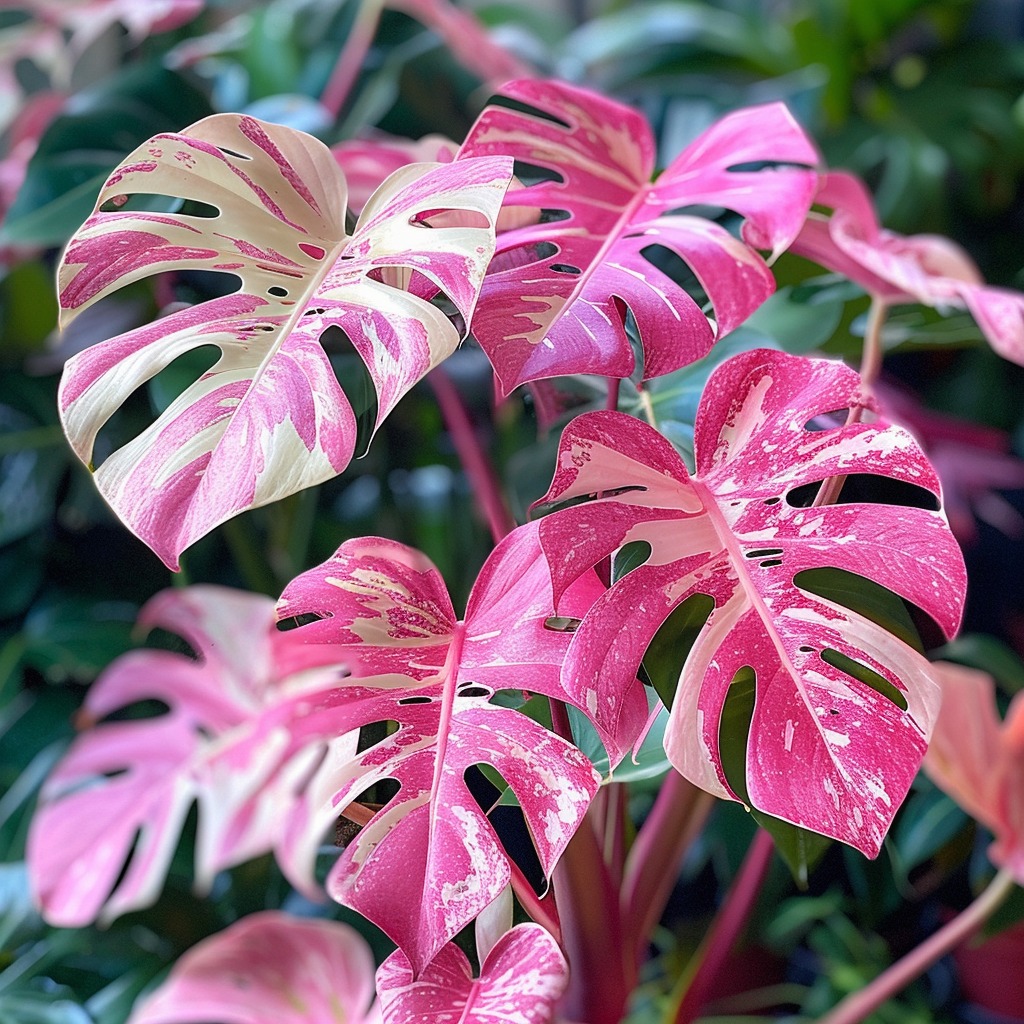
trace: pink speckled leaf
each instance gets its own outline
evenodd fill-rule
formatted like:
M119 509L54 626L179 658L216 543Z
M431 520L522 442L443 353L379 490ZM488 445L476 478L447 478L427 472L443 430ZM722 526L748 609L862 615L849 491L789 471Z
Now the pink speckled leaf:
M506 394L523 382L574 372L628 377L635 365L624 324L626 306L635 316L644 351L644 376L648 378L672 371L706 354L715 339L738 325L773 292L774 279L753 245L779 252L796 236L809 208L818 176L795 168L753 171L732 168L754 163L815 165L815 149L781 103L742 110L720 120L679 155L652 185L655 141L640 113L588 91L555 82L530 80L507 84L499 95L536 109L541 115L494 105L486 109L468 135L458 157L506 154L558 177L509 192L505 206L566 211L568 217L503 233L485 283L473 330L494 365ZM714 324L686 291L650 261L644 251L656 245L670 250L688 264L713 302ZM695 206L721 207L744 215L744 243L710 220L677 212Z
M231 516L331 478L347 465L355 450L356 418L319 341L328 327L343 329L365 363L378 395L378 425L406 391L459 344L459 330L436 306L397 284L418 279L445 293L468 324L493 247L494 223L512 170L509 158L446 165L410 165L396 172L365 207L351 237L344 232L346 183L329 150L309 135L237 115L216 115L179 134L157 136L132 153L104 185L94 214L69 243L58 278L64 321L117 288L160 271L213 270L238 276L241 288L104 342L69 360L61 383L60 408L65 429L79 457L90 464L97 432L131 393L182 354L204 346L220 348L221 358L140 435L107 458L95 473L98 487L124 522L172 568L186 546ZM217 209L216 216L120 211L117 206L138 192L197 200ZM426 224L431 214L450 209L467 213L454 224Z
M568 982L568 967L556 943L549 933L536 924L522 924L506 933L496 944L484 961L479 978L474 979L467 956L454 944L446 945L418 978L401 950L393 954L377 970L377 984L384 1024L439 1024L442 1020L459 1024L544 1024L555 1019L555 1007Z
M841 364L760 350L734 357L711 375L698 413L695 437L697 473L692 477L671 445L650 426L620 413L590 413L571 422L562 437L557 471L545 502L591 498L540 520L540 535L551 565L556 595L579 574L629 541L646 541L651 557L613 585L582 620L564 664L565 674L602 682L634 673L649 641L670 612L693 594L709 595L715 604L683 667L664 742L671 760L681 773L712 793L738 799L723 770L719 730L730 683L744 667L756 676L753 715L746 744L746 787L753 807L874 854L921 761L938 707L937 687L927 662L915 650L863 615L801 588L799 573L827 566L864 576L925 610L949 636L960 621L966 580L962 558L941 510L861 502L818 507L795 507L794 490L837 475L862 474L884 477L939 495L938 479L910 434L881 420L829 427L815 418L862 403L858 375ZM877 689L837 666L845 658L883 678Z
M348 925L334 921L292 918L281 912L269 911L250 915L192 947L177 961L166 981L137 1004L127 1024L282 1024L379 1024L382 1015L374 1000L374 967L372 953L362 936Z
M164 591L145 605L138 623L148 629L159 627L183 636L200 660L169 651L139 650L117 659L92 686L82 710L85 721L95 721L143 700L160 700L169 706L169 713L133 720L102 722L80 735L44 785L28 839L29 873L35 900L51 923L78 927L100 917L106 920L149 903L157 897L191 803L199 801L199 820L195 870L198 885L207 886L217 871L272 848L277 824L291 797L292 774L276 762L284 737L280 730L263 732L263 748L252 747L230 772L212 771L213 758L248 737L251 724L267 706L337 679L338 668L316 666L333 660L329 651L301 645L276 629L273 600L211 585ZM301 773L301 757L289 766ZM338 742L354 744L354 736Z
M282 598L281 614L329 616L293 630L313 643L340 644L354 675L309 717L310 726L325 738L379 721L397 722L400 728L356 757L336 756L332 744L299 803L278 858L296 885L313 892L312 861L322 837L341 812L370 785L387 777L399 781L400 792L360 830L330 874L327 889L336 899L364 914L394 939L419 972L454 935L500 894L511 878L507 857L487 818L470 793L464 776L475 764L488 763L504 777L521 806L544 871L549 874L596 792L598 777L581 751L517 711L490 703L493 688L508 687L565 696L557 676L570 637L542 625L551 612L550 581L539 555L535 527L513 534L492 556L471 596L466 620L457 621L436 569L423 556L394 542L372 537L345 543L330 561L293 581ZM627 686L604 733L614 738L643 725L642 688ZM578 591L568 601L582 614Z
M399 674L422 680L441 674L455 642L458 646L456 660L450 664L458 686L524 690L566 700L590 715L614 766L632 746L648 716L642 686L634 679L583 686L560 671L571 634L547 627L553 615L579 619L604 591L594 574L585 574L554 603L548 566L540 545L537 523L515 529L488 557L469 595L465 620L458 623L441 576L425 556L397 542L379 538L361 538L344 543L330 560L298 577L285 589L278 607L281 617L314 614L323 617L302 627L297 634L310 643L334 645L354 675Z

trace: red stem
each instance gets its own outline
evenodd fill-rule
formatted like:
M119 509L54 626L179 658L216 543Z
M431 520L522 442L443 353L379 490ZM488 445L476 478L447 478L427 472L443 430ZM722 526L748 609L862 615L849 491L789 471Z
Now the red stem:
M662 784L651 810L640 829L625 861L621 891L621 907L624 935L634 951L636 967L643 961L652 931L660 919L673 888L684 856L701 831L714 802L714 797L695 786L674 770L670 770Z
M758 829L738 874L702 943L702 949L698 951L699 960L696 970L690 979L674 1017L675 1024L687 1024L696 1019L712 983L717 976L748 920L771 862L774 846L771 836L764 830Z
M594 827L594 816L589 813L569 843L554 871L556 895L562 925L563 947L570 966L569 986L560 1009L564 1019L594 1024L620 1024L631 989L624 968L621 922L618 909L618 900Z
M320 97L321 103L337 120L363 65L366 56L377 30L385 0L361 0L352 28L340 52L330 77Z
M461 463L471 483L475 499L488 523L495 545L515 528L515 523L504 501L496 475L480 444L479 439L456 388L442 367L437 367L428 376L445 423Z

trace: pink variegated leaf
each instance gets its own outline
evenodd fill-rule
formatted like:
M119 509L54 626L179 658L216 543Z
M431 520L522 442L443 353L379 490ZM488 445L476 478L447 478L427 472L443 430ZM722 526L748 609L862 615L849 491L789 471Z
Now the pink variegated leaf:
M794 243L792 250L848 277L878 299L892 303L917 302L941 309L968 309L993 349L1005 358L1024 366L1024 294L986 285L970 256L950 239L933 235L902 236L881 227L867 188L855 175L844 172L833 172L823 176L815 202L832 213L812 213Z
M391 173L411 163L426 162L446 163L453 161L458 145L440 134L431 134L415 140L375 132L364 138L346 140L331 147L331 151L342 170L348 187L348 202L351 209L358 214L373 193Z
M278 606L281 617L314 614L322 619L306 624L296 633L310 643L331 643L355 676L397 674L421 680L435 678L448 666L458 686L525 690L573 703L592 718L614 766L632 746L648 715L643 689L635 679L584 686L560 671L571 635L549 625L554 616L578 620L604 591L594 574L584 574L555 604L547 564L540 545L536 523L515 529L488 557L470 593L465 620L458 623L441 576L424 555L396 542L379 538L362 538L344 543L330 560L297 578L286 589ZM451 661L454 643L458 645L455 661Z
M337 689L309 717L309 725L323 737L377 722L398 722L398 730L354 757L328 741L326 756L307 785L288 822L277 857L292 883L314 896L317 890L312 881L313 858L323 838L347 807L370 786L385 779L397 780L400 791L358 831L327 876L327 892L337 901L363 914L393 939L419 973L456 934L500 895L511 879L509 857L488 818L467 786L466 773L477 764L488 764L502 776L519 803L544 874L549 875L597 791L599 779L588 759L574 746L516 710L489 703L490 692L481 687L457 687L450 672L434 682L420 682L393 676L352 679Z
M328 651L297 644L276 629L273 600L211 585L161 592L145 606L138 622L146 628L160 627L183 636L199 659L168 651L139 650L117 659L100 677L87 695L82 714L86 725L146 699L163 701L170 711L149 718L99 723L79 736L44 785L29 834L27 859L33 895L49 921L66 926L84 925L98 916L105 920L150 903L158 895L185 818L194 801L200 805L195 870L198 885L206 887L218 870L272 849L279 820L288 805L294 780L304 770L301 755L282 768L278 756L287 735L279 728L261 733L262 745L247 748L248 758L237 757L225 772L226 752L250 736L251 723L277 702L332 683L339 673ZM339 740L355 750L355 737Z
M804 570L834 567L867 578L926 611L948 636L959 627L966 580L962 558L938 504L939 480L909 433L880 419L818 429L822 414L861 405L870 419L876 405L860 396L858 374L838 363L761 350L733 357L711 375L698 413L695 437L697 473L692 477L671 445L654 428L621 413L590 413L571 422L562 437L554 480L545 502L590 498L540 520L540 536L551 566L556 596L580 573L629 542L644 541L651 547L647 561L620 579L592 606L575 635L562 671L597 685L634 674L651 637L673 609L693 595L708 595L715 603L681 670L665 741L670 760L688 779L717 795L740 799L723 768L719 733L730 685L745 667L755 675L754 707L746 744L746 791L754 808L876 854L888 826L919 765L937 712L938 690L924 657L876 622L801 586ZM935 509L860 502L801 508L797 489L847 474L887 477L934 496Z
M1018 883L1024 886L1024 698L1019 694L1012 699L1004 721L1000 721L994 680L986 673L954 664L937 662L933 667L942 688L942 706L923 767L931 779L969 814L991 831L995 838L987 853L994 864L1011 872Z
M172 568L184 548L225 519L330 478L346 467L355 450L356 418L319 341L329 327L343 330L366 365L378 396L377 426L411 386L459 345L460 331L438 307L397 285L412 278L446 294L467 324L493 247L494 222L512 170L509 158L447 165L411 165L397 171L366 205L351 237L344 232L346 183L328 148L304 133L237 115L216 115L179 134L157 136L137 149L111 176L100 195L96 211L70 242L59 270L60 299L65 322L97 300L128 283L162 271L213 270L238 276L241 288L94 346L68 362L61 385L60 408L65 430L81 459L90 464L97 432L133 391L182 354L207 345L221 349L221 358L140 435L107 458L95 473L98 487L124 522ZM132 194L157 194L199 201L218 210L215 216L118 210ZM460 211L459 224L426 225L431 213Z
M436 1024L441 1021L463 1024L543 1024L555 1019L555 1007L568 982L568 968L555 939L537 924L522 924L505 934L485 958L479 977L474 979L467 956L454 943L446 946L418 977L401 950L392 954L377 971L377 984L384 1024Z
M192 947L177 961L164 983L137 1004L127 1024L281 1024L379 1024L382 1018L374 997L374 963L369 946L356 930L341 922L293 918L281 912L267 911L250 915Z
M313 893L312 862L324 832L373 783L389 778L400 782L399 794L362 827L329 876L328 891L341 902L363 913L392 937L419 971L469 921L498 897L511 878L506 853L466 785L466 772L477 764L489 764L503 776L520 804L545 873L549 873L578 825L599 781L590 763L578 749L516 711L489 703L493 691L501 687L545 693L588 707L615 761L623 755L644 723L646 702L635 678L616 695L608 689L589 695L560 683L559 673L570 635L545 626L556 610L535 524L513 532L490 556L471 595L465 620L458 621L436 570L425 557L395 542L371 537L345 543L330 561L296 579L286 590L279 605L282 616L322 616L289 633L340 652L353 675L309 713L308 724L293 723L293 737L315 729L328 749L294 814L278 858L294 883ZM329 737L381 721L398 722L400 729L353 759L348 750L336 751ZM568 592L557 610L580 617L602 588L588 577Z
M638 112L593 93L557 82L530 80L507 84L498 95L535 109L537 113L494 105L486 108L461 147L459 157L505 154L558 176L507 194L506 207L564 211L568 217L502 233L472 329L493 363L506 394L521 383L562 374L591 373L623 377L633 373L634 359L625 328L626 308L634 315L643 347L645 379L670 372L706 354L715 339L737 326L773 292L774 278L753 246L780 252L796 236L810 205L818 176L797 168L752 171L733 168L752 163L815 165L816 150L781 103L729 114L697 139L651 184L655 150L651 129ZM647 257L651 246L665 247L688 264L711 299L715 317L711 322L694 299ZM744 242L714 222L678 211L695 206L721 207L744 215Z

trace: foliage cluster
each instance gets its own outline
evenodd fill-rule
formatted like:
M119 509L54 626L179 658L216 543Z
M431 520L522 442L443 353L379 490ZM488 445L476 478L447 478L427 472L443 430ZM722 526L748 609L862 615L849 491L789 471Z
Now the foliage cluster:
M1024 336L1018 237L1024 192L1024 42L991 34L986 4L863 1L608 4L593 12L413 1L23 0L0 9L3 126L0 447L0 842L0 1019L36 1024L262 1020L646 1022L779 1015L859 1021L987 920L1009 927L1024 908L1024 789L1020 700L999 716L1024 679L1020 579ZM960 1014L956 996L915 987L877 1019L908 1021ZM760 989L730 959L741 936L786 954ZM966 910L939 931L927 920L940 899Z

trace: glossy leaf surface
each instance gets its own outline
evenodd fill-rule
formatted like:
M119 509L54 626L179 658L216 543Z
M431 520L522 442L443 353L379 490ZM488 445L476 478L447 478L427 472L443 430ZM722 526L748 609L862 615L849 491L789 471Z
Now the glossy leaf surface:
M803 223L817 180L813 172L793 168L750 171L739 166L759 163L815 165L816 150L781 104L741 110L724 118L699 137L651 183L655 154L652 132L640 113L593 93L554 81L509 82L498 96L533 109L488 106L468 135L458 157L506 154L550 178L509 192L505 206L562 211L566 216L503 233L486 280L473 332L493 362L506 394L523 382L564 374L587 373L624 377L633 373L634 359L625 330L625 308L634 315L643 346L645 379L666 373L705 355L715 339L735 327L773 292L774 278L753 246L779 252L787 246ZM691 268L714 306L714 324L684 289L650 260L650 246L666 248ZM696 206L726 208L745 217L744 242L713 221L679 211Z
M378 780L397 779L400 790L353 838L327 880L330 894L365 915L395 939L418 972L468 922L499 895L510 879L507 857L485 814L467 788L466 774L475 764L491 765L505 779L521 806L544 873L549 874L596 792L598 778L587 758L577 748L515 710L489 703L494 690L505 687L567 697L557 678L570 635L543 627L551 613L549 580L533 527L511 535L482 569L465 621L457 621L439 574L424 556L395 542L371 537L345 543L330 561L293 581L281 601L281 614L326 616L288 634L337 647L354 674L309 716L310 727L325 738L376 722L394 721L399 728L355 757L331 745L294 815L280 859L294 882L315 893L310 871L320 839L349 803ZM645 717L642 688L635 682L616 703L604 736L636 735ZM575 592L567 601L579 615L592 598Z
M715 603L683 666L665 741L670 760L689 779L719 796L739 797L723 772L720 730L733 682L754 675L753 705L746 745L746 786L754 808L874 853L922 758L938 707L937 687L925 658L865 614L815 594L802 572L830 567L865 577L925 610L949 636L959 627L966 581L962 559L941 510L863 502L800 508L793 492L836 475L861 474L911 485L937 502L938 480L910 434L881 420L834 426L818 418L863 402L857 374L840 364L758 349L726 361L711 377L698 413L695 435L697 474L691 477L675 450L652 427L620 413L593 413L576 418L563 433L554 481L543 502L583 501L540 520L540 535L555 581L555 594L601 558L635 540L651 545L649 559L619 580L595 604L576 632L563 672L601 687L634 673L651 637L672 610L694 595L708 595Z
M415 272L449 297L463 322L468 324L493 246L494 221L512 169L507 158L443 166L411 165L397 172L363 210L352 237L345 233L345 183L329 149L308 135L239 115L216 115L179 134L156 136L137 150L107 179L94 214L70 242L60 269L60 299L66 321L98 299L131 282L163 271L213 270L239 277L240 288L94 346L68 361L59 400L64 427L79 457L90 464L98 431L132 392L184 353L209 345L221 355L149 428L107 458L96 471L96 484L123 521L173 568L183 549L230 516L331 478L349 464L356 441L355 414L328 361L320 338L329 327L343 330L365 363L377 394L377 425L411 386L459 345L460 331L436 306L398 286ZM170 213L120 210L135 195L169 196L205 205ZM477 225L429 226L429 215L450 209L472 213Z

